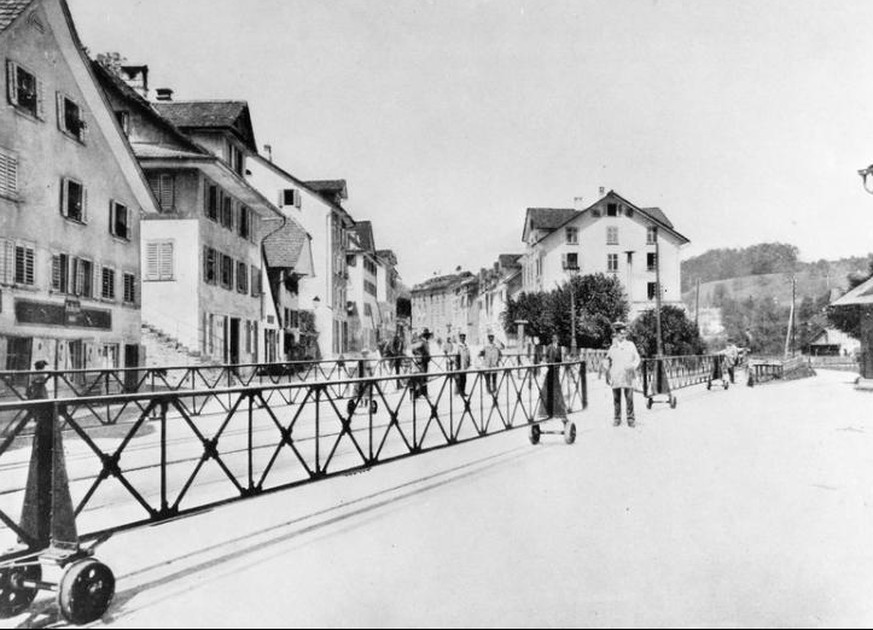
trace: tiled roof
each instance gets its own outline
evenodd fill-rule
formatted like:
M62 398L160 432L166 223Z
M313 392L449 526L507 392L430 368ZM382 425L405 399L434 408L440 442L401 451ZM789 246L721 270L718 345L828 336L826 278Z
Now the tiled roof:
M653 218L670 228L673 229L674 226L660 208L656 207L649 208L641 208L642 212L649 214Z
M34 0L0 0L0 32L6 30L16 19Z
M274 268L295 268L298 264L301 253L308 237L306 231L294 219L288 218L284 226L264 239L264 252L266 260L268 266Z
M498 257L498 263L500 267L508 269L518 267L520 266L519 260L522 256L522 254L500 254Z
M570 208L528 208L528 213L531 220L531 227L534 229L541 229L552 230L562 225L577 215L580 211Z
M360 249L366 251L374 251L373 234L371 221L358 221L351 230L355 235L359 244Z
M475 276L468 271L464 271L459 274L452 274L434 277L414 286L412 292L441 290L445 289L455 284L459 284L471 279L475 280Z
M169 121L180 128L189 127L233 127L239 117L247 106L246 101L158 101L153 103L154 108Z
M856 305L868 305L873 304L873 276L849 291L830 305L838 307Z

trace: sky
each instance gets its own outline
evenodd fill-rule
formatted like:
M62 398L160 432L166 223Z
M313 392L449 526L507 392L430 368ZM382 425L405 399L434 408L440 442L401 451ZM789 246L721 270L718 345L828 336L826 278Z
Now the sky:
M873 197L864 191L857 171L873 162L873 3L865 1L498 0L68 0L77 30L92 55L115 50L133 64L148 64L150 88L171 87L176 99L231 99L249 102L258 147L270 144L274 161L300 179L346 179L352 217L373 223L376 248L395 250L402 279L409 287L435 274L491 266L500 253L521 253L523 221L527 207L572 207L579 196L585 206L597 200L599 188L613 189L638 207L659 206L691 243L682 250L683 259L713 249L777 241L797 245L802 260L860 255L873 251Z

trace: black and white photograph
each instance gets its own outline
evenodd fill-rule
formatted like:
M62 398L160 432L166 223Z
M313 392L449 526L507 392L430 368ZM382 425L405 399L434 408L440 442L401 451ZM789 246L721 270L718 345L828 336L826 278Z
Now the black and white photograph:
M873 625L873 83L873 3L851 0L0 0L0 628L536 627L865 628Z

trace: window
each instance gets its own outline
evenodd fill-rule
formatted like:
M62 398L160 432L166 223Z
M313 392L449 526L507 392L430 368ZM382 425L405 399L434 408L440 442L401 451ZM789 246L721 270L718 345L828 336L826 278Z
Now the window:
M173 175L169 174L162 174L158 175L153 175L148 178L149 184L162 212L173 212L175 201L175 179Z
M14 242L8 239L0 238L0 284L12 284L14 276L14 250L15 246Z
M228 140L227 145L227 158L228 164L232 169L235 172L240 175L243 175L244 163L244 155L238 146L231 141Z
M56 94L57 102L57 112L58 126L61 131L81 142L85 141L86 124L82 115L82 111L79 105L71 97L59 92Z
M618 273L618 254L607 254L607 272L612 273Z
M246 262L237 262L237 290L239 293L246 294L248 293L248 272Z
M69 279L70 257L64 253L52 254L51 281L51 290L64 293L69 293Z
M125 272L123 275L123 302L127 304L135 304L136 300L136 278L134 274Z
M114 201L110 201L109 224L110 234L126 240L131 240L131 217L129 209L126 205Z
M217 221L219 212L219 190L217 186L209 184L207 184L206 201L205 211L208 218Z
M260 269L252 265L250 269L251 277L251 281L250 285L251 291L251 297L258 297L261 293L261 280Z
M249 238L251 231L251 212L249 208L241 204L239 211L238 232L239 236L245 239Z
M84 186L78 181L68 178L63 178L61 182L61 213L65 218L82 223L87 223L88 218L87 207L87 192Z
M656 296L656 290L657 284L654 282L648 282L647 285L647 296L649 300L654 300Z
M204 275L203 276L204 282L208 284L215 284L217 276L217 251L209 247L204 247L203 262Z
M148 241L146 244L146 267L145 280L150 281L166 281L174 279L174 245L173 241Z
M647 271L655 271L657 268L657 255L654 253L647 253Z
M16 199L18 195L17 181L18 173L18 158L12 153L0 148L0 196Z
M646 244L655 244L657 237L657 227L653 226L649 226L651 227L647 227L647 231Z
M375 297L377 294L377 289L375 283L364 279L364 288L365 292Z
M72 261L73 293L79 296L87 298L93 297L94 266L91 260L76 257Z
M115 298L115 280L116 274L113 268L103 266L101 272L101 298L105 299L114 300Z
M579 270L578 257L578 253L574 252L569 252L562 255L562 265L563 269L568 270Z
M44 91L43 82L32 73L13 61L7 60L7 97L10 103L20 111L39 119L44 119Z
M566 243L569 244L578 244L578 227L565 227Z
M35 281L34 270L35 252L33 246L28 244L16 244L14 250L14 282L17 284L33 286Z
M221 225L231 230L233 226L233 219L232 212L233 208L232 203L232 198L226 195L224 195L222 199L221 216Z
M607 216L612 217L618 216L618 204L614 203L607 203Z
M233 259L229 256L223 254L219 254L220 258L220 272L221 286L226 289L233 289Z
M130 115L129 111L125 110L119 110L115 112L116 118L121 129L125 136L130 136Z
M607 245L619 245L619 231L617 226L607 226Z

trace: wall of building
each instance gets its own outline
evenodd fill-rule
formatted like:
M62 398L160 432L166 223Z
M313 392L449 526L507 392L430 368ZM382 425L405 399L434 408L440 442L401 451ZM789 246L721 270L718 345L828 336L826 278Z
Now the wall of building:
M6 368L11 338L33 338L29 364L41 358L58 367L68 367L70 342L82 342L85 366L103 365L104 344L117 345L118 363L123 364L123 344L138 345L140 337L140 315L138 304L122 304L122 273L127 272L139 277L139 203L100 126L66 58L79 51L61 50L71 43L55 39L50 24L59 20L57 6L51 18L39 4L34 13L42 29L29 19L30 10L0 36L4 65L7 59L18 63L42 82L43 119L37 119L15 108L7 100L7 72L3 72L3 100L0 109L0 151L18 161L18 192L16 197L0 196L0 247L10 274L3 273L0 289L0 369ZM75 296L52 291L52 255L61 253L92 261L94 297ZM85 185L88 221L84 225L61 216L61 178L70 177ZM79 106L87 127L83 143L60 130L58 118L58 92L67 96ZM16 244L33 248L33 284L16 284L12 275ZM129 207L131 220L129 240L114 237L109 231L110 199ZM103 265L115 269L115 298L101 298L101 269ZM78 68L79 77L87 70Z

